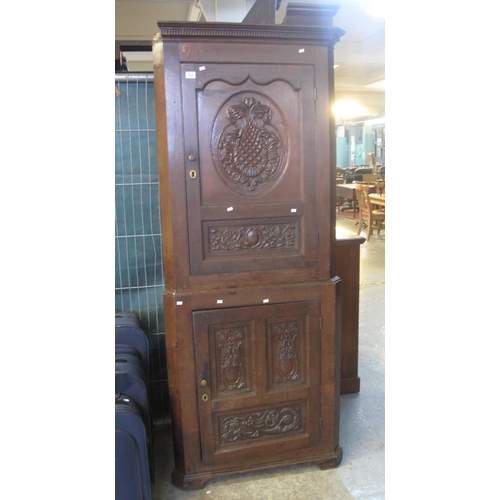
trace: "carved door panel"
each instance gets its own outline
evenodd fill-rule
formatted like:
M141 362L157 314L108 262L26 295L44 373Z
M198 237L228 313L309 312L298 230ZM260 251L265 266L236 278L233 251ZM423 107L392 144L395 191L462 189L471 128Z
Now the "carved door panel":
M318 362L320 358L320 305L318 300L277 305L266 305L194 312L193 316L195 336L197 391L202 453L202 463L206 465L228 464L251 456L257 460L283 457L290 452L318 445L320 438L320 372Z
M310 65L232 64L208 64L202 67L191 63L182 63L182 85L189 234L190 272L194 275L318 267L317 257L318 229L317 225L318 193L316 184L315 101L314 67Z

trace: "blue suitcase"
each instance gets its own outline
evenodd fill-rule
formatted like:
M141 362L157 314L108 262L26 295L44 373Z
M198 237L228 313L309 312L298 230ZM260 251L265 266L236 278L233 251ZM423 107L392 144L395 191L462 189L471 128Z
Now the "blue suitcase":
M127 354L135 356L142 362L141 357L138 351L132 346L125 344L115 344L115 355L118 354Z
M115 500L152 500L151 483L152 463L150 459L150 451L146 429L140 409L131 398L118 394L115 398Z
M148 438L152 444L154 425L149 403L147 377L142 363L136 356L128 354L115 354L115 392L133 399L140 409L143 420L145 424Z
M115 392L120 393L133 399L140 409L144 420L146 422L148 430L151 430L148 392L147 376L142 363L137 357L129 354L115 354Z
M138 352L140 357L144 364L146 371L149 369L149 344L147 336L141 327L140 321L134 313L121 311L115 313L115 344L128 345L135 348Z

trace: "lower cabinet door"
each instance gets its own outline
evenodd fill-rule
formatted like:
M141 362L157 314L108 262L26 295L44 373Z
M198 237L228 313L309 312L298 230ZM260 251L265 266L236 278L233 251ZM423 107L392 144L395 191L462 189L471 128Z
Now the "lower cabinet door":
M202 464L209 465L240 466L245 464L292 458L307 449L318 445L320 438L321 392L321 374L320 301L305 301L285 304L251 306L193 312L195 345L198 408L201 438Z

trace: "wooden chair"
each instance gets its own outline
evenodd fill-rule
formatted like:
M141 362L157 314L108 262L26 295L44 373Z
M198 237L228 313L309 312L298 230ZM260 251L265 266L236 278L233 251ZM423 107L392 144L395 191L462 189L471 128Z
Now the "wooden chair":
M385 195L385 182L383 181L376 181L375 184L375 192L380 195Z
M377 210L373 208L369 198L370 186L361 184L356 184L356 192L359 209L359 219L358 236L361 232L365 220L367 225L366 232L366 240L368 241L373 233L373 229L377 229L377 235L379 235L383 225L385 226L385 210Z

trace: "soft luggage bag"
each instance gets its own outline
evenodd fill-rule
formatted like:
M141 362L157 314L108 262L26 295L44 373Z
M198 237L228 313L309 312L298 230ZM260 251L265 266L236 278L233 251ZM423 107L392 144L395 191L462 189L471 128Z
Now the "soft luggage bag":
M141 378L147 386L147 374L144 366L140 358L136 355L125 352L116 352L115 348L115 364L119 367L123 367L127 364L136 369L137 375L141 377Z
M116 320L125 323L130 324L134 324L140 328L141 326L140 321L135 313L128 311L115 311L115 316Z
M140 322L136 315L130 312L117 312L115 315L115 344L125 344L134 347L138 352L144 364L147 372L149 364L149 345L147 336L143 330L142 330Z
M132 346L125 344L115 344L115 355L123 354L127 354L132 355L141 360L141 357L138 351Z
M115 398L115 500L151 500L152 496L151 489L151 482L152 464L150 460L150 449L146 430L140 409L131 398L118 394Z
M149 403L147 377L142 363L136 356L128 354L115 354L115 392L116 392L133 399L140 409L142 417L146 427L148 438L152 444L153 436L153 421Z
M115 392L120 393L133 399L140 409L145 422L149 431L151 427L149 413L149 403L148 396L147 377L141 361L134 356L126 354L115 354Z

